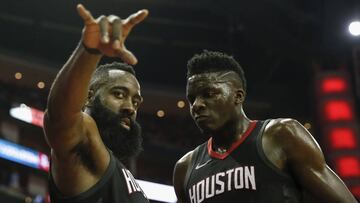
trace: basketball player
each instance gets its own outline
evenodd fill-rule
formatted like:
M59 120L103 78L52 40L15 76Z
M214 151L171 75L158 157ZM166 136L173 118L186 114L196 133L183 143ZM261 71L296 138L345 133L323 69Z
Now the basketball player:
M323 153L310 133L298 122L292 119L269 119L264 121L248 119L242 107L246 96L246 81L243 70L234 58L223 53L217 52L204 51L203 53L196 55L188 61L187 84L187 98L189 102L191 115L201 132L209 137L208 141L189 152L176 163L173 177L174 185L179 202L186 203L223 203L234 202L257 203L295 203L302 202L301 192L304 190L312 194L319 202L330 203L356 203L355 199L339 177L329 168L324 159Z
M148 14L148 10L142 10L123 20L116 16L101 16L95 20L87 9L78 4L77 9L85 24L79 44L67 62L59 72L50 90L44 121L44 128L47 141L51 148L51 165L49 187L52 203L145 203L149 202L145 195L128 169L125 168L121 161L137 154L141 147L140 127L135 120L137 111L142 101L139 84L135 76L133 68L129 65L122 63L116 63L103 65L96 69L98 63L102 56L119 57L129 64L136 64L137 60L133 54L125 48L124 42L134 26L144 20Z

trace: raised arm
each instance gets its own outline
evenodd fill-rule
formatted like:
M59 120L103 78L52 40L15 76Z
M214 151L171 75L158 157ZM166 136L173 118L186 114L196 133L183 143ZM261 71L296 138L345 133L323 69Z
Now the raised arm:
M273 123L272 129L275 134L278 134L273 137L280 143L286 156L286 162L296 180L301 186L315 197L319 202L334 203L355 203L357 202L344 183L329 167L326 163L322 152L318 144L312 136L301 124L294 120L290 119L284 119Z
M89 11L85 9L83 5L79 4L77 10L85 25L82 34L81 41L73 53L58 74L51 88L48 100L47 110L45 116L45 133L49 144L55 152L59 151L61 154L72 149L76 145L86 139L85 134L88 122L92 123L92 119L87 119L82 110L87 99L90 78L96 68L99 61L103 55L111 57L119 57L129 64L136 64L137 60L133 54L125 48L124 43L132 28L138 23L145 19L148 13L147 10L142 10L134 14L123 20L115 16L101 16L95 20Z
M99 61L103 55L111 57L119 57L124 61L130 64L135 64L137 61L135 57L124 45L125 40L133 27L144 19L148 13L145 9L134 14L123 20L115 16L101 16L95 20L89 11L85 9L83 5L78 5L77 8L79 14L84 21L85 26L82 33L82 37L77 47L64 66L59 72L52 86L49 94L47 108L44 119L44 128L46 139L51 148L51 175L57 187L63 195L68 195L70 196L82 193L97 183L107 168L110 161L110 156L101 138L95 121L87 113L81 112L87 100L88 94L89 84L92 74L95 70Z

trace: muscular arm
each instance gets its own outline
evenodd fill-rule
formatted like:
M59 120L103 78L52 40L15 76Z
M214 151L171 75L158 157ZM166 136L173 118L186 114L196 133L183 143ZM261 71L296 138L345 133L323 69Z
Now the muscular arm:
M101 174L105 171L110 160L108 155L100 140L100 137L96 129L96 125L92 118L81 111L86 101L88 92L89 80L99 61L102 56L87 53L82 45L78 45L74 52L58 74L51 88L48 99L48 104L44 119L44 123L45 135L51 148L51 158L52 162L51 173L58 188L64 195L74 195L84 191L96 183ZM86 151L89 157L93 157L93 160L98 160L93 165L96 169L98 173L91 173L84 166L79 156L80 147L91 149ZM90 152L98 154L98 157L91 156ZM96 144L95 140L99 140ZM99 159L100 155L103 158Z
M326 163L322 152L319 146L315 140L311 135L301 124L294 120L290 119L282 119L270 123L271 126L268 128L267 133L274 133L274 140L281 145L282 150L286 158L286 164L296 180L301 186L315 197L315 198L321 202L332 203L345 203L356 202L356 200L339 177L332 171Z
M60 71L54 81L49 94L47 109L45 116L45 134L49 144L56 154L63 155L70 151L74 147L85 139L84 113L81 112L87 98L89 82L92 74L96 67L101 57L101 55L90 54L86 52L82 45L79 45L71 56L68 61Z
M85 24L80 44L63 67L59 72L51 88L44 120L44 125L45 135L48 143L52 149L51 153L52 165L51 170L54 181L62 193L66 195L75 195L85 191L95 184L99 180L106 169L110 160L110 157L102 141L95 121L87 114L82 111L88 96L89 83L92 75L102 55L113 57L119 57L129 64L136 64L136 58L124 47L124 41L134 25L142 21L147 15L147 11L143 10L136 13L123 20L115 16L102 16L95 20L89 11L85 9L82 5L77 5L78 12ZM98 50L101 54L92 54L85 50L84 46L89 48Z
M131 52L127 50L124 43L129 33L135 25L145 19L148 13L145 9L133 14L124 20L112 15L107 17L101 16L95 20L89 11L80 4L77 7L79 15L84 21L85 24L82 35L81 44L75 50L71 57L60 71L55 80L50 91L45 119L45 131L47 140L54 151L59 155L70 150L79 143L87 139L84 135L88 132L98 131L94 129L95 123L91 118L81 111L87 98L90 78L100 60L102 54L112 57L119 57L129 64L135 64L137 61L135 57ZM98 50L101 55L91 54L84 50L84 45L89 48Z
M184 186L186 175L186 174L192 158L192 152L193 151L189 152L185 155L179 160L177 162L174 168L173 175L173 183L176 195L177 195L178 201L180 203L186 203L186 192Z

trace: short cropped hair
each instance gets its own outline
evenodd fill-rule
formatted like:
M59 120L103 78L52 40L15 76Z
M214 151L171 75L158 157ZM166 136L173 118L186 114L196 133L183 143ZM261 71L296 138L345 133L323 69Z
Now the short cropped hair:
M109 64L104 64L97 67L97 68L93 74L90 81L90 89L95 91L97 90L104 84L108 81L108 74L109 70L122 70L127 72L135 76L136 78L136 74L135 71L133 67L127 64L118 62L114 62Z
M213 51L203 50L203 52L199 54L194 55L188 62L187 65L187 78L197 74L224 71L232 71L236 72L241 80L242 87L246 92L246 88L247 86L244 71L240 65L232 56L225 54L227 53Z

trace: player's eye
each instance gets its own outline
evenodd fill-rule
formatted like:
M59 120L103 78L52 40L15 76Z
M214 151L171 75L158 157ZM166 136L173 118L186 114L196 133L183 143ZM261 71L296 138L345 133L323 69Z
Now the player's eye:
M125 93L121 91L113 91L113 95L117 98L122 99L125 97Z

